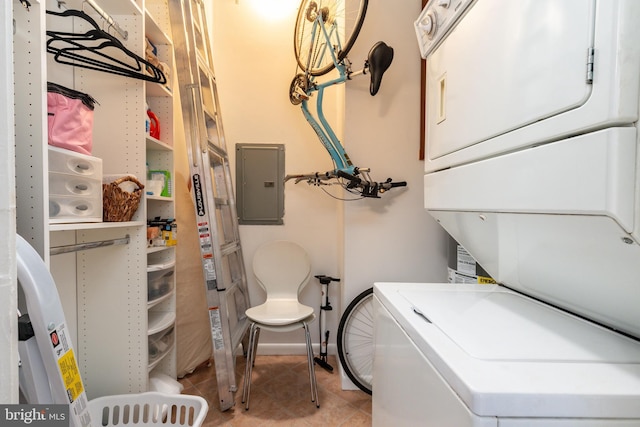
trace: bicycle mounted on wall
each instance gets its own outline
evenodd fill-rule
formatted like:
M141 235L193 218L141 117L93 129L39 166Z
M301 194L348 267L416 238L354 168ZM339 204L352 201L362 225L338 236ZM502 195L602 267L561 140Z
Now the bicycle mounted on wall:
M330 155L335 167L332 171L307 174L287 175L284 182L294 178L295 183L304 181L313 186L340 184L348 191L364 197L378 198L380 194L392 188L406 186L405 181L395 182L390 178L383 182L373 181L369 175L370 169L354 166L340 141L326 119L323 112L323 97L325 88L338 84L344 83L356 76L370 74L370 93L373 97L379 90L383 74L391 64L393 57L393 49L380 40L372 47L362 70L353 72L347 56L357 37L364 21L368 0L359 0L347 9L345 0L303 0L299 9L294 32L294 50L298 67L302 72L297 74L290 85L289 96L292 105L300 105L305 118L309 123ZM326 74L335 68L338 72L338 77L319 83L317 78ZM308 101L317 92L316 117L309 111Z

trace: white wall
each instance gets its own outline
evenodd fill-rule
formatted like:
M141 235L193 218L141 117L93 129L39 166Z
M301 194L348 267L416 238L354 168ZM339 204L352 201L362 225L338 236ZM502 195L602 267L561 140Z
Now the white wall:
M305 120L299 107L292 106L288 99L289 86L296 72L296 63L293 51L293 31L299 0L281 0L272 2L285 8L277 19L264 14L274 9L265 7L266 2L254 0L213 1L213 49L223 121L232 168L235 164L235 143L277 143L285 145L285 166L287 174L329 170L332 166L330 158ZM285 192L285 207L284 226L241 226L240 230L250 288L250 296L253 304L262 302L264 297L253 276L251 262L256 248L263 242L280 239L296 241L307 250L312 260L312 274L339 275L339 257L337 252L340 245L339 203L316 188L300 183L287 182ZM294 343L303 351L303 333L273 334L263 331L260 340L261 344L274 343ZM303 301L319 310L320 302L320 285L313 277L302 296ZM279 345L271 345L268 352L291 352L291 345L279 350ZM327 108L326 113L331 123L336 121L336 108ZM335 94L326 93L327 104L335 103ZM330 298L337 303L338 288L330 292ZM337 328L337 319L328 325L334 332ZM312 329L317 343L318 328L314 323Z
M350 156L361 166L370 167L372 177L379 181L390 177L408 182L407 189L395 189L383 195L381 199L345 204L344 230L345 234L344 255L345 300L348 301L377 281L446 281L446 238L441 228L423 208L423 187L424 165L419 159L420 81L420 55L413 28L413 22L422 10L420 0L392 2L370 0L362 30L349 56L355 67L360 67L372 46L381 39L394 49L394 59L383 78L380 90L374 98L369 93L369 78L358 78L347 85L345 106L345 145Z
M422 9L420 0L394 2L370 0L365 21L360 34L349 56L355 67L360 67L372 46L381 39L394 49L394 59L383 78L380 90L374 98L369 93L369 78L360 78L347 84L345 106L345 145L349 154L359 165L371 168L372 178L379 181L390 177L396 180L405 180L408 184L407 189L395 189L382 195L382 200L367 200L356 203L346 203L344 217L344 288L343 299L346 303L378 281L446 282L446 235L443 230L423 208L423 187L424 165L419 159L420 129L420 55L412 24ZM348 379L342 375L343 388L352 388Z
M446 241L440 228L423 209L422 181L423 163L418 160L419 138L419 86L420 57L412 26L413 21L420 11L420 0L393 2L371 0L365 25L350 57L355 68L363 64L370 47L378 40L383 39L396 50L394 62L384 78L381 92L375 97L369 96L367 76L347 83L346 99L340 87L329 88L325 95L325 111L333 127L343 131L348 153L357 165L371 167L376 179L381 180L391 177L408 181L408 189L388 192L380 199L341 203L325 195L320 189L290 182L285 186L285 214L283 226L241 226L241 235L250 282L252 303L260 303L263 297L252 276L250 261L257 246L263 242L276 239L289 239L300 243L310 252L314 274L338 275L343 281L330 289L330 299L334 309L328 316L328 328L334 345L340 313L353 297L379 280L414 281L446 281ZM324 171L332 168L330 158L303 117L299 107L292 106L288 99L289 85L297 70L293 50L293 30L299 0L269 0L278 5L288 4L286 13L279 19L267 19L252 6L260 3L265 10L266 0L214 1L213 45L223 118L229 152L233 156L235 143L283 143L286 147L286 173ZM285 343L283 350L272 344L266 350L274 353L291 351L293 342L302 351L302 336L268 335L265 330L260 343ZM304 302L320 309L320 289L314 278L303 295ZM317 326L313 325L314 342L318 342Z
M18 403L18 396L17 313L17 298L15 236L16 225L15 220L16 211L14 173L14 130L12 53L13 49L12 22L12 1L0 5L0 20L2 31L0 39L0 86L0 180L3 184L0 188L0 254L0 403Z

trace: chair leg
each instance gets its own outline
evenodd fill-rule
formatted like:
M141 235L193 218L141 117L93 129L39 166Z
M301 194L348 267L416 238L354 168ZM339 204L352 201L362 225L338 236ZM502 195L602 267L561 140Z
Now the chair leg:
M250 327L249 342L247 348L247 354L244 379L243 384L243 388L242 403L245 403L245 410L249 410L249 398L250 394L252 370L254 365L257 348L257 343L260 329L254 321Z
M308 366L310 382L311 394L311 401L316 403L317 408L320 407L318 394L317 387L317 383L315 373L315 366L313 350L312 343L308 326L306 322L302 324L304 325L306 343L308 360Z
M252 367L256 366L255 365L255 361L257 352L257 348L260 337L261 330L260 327L256 326L256 331L254 341L253 356Z

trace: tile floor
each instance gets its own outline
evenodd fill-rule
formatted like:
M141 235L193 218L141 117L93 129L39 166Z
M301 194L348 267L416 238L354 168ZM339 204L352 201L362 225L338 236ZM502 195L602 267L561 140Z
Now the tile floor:
M203 396L210 405L203 427L222 426L226 427L291 426L301 427L314 426L332 427L343 426L353 427L364 426L371 426L371 396L361 391L341 390L337 358L329 355L329 364L335 369L331 373L316 365L316 371L320 408L310 401L310 391L306 356L268 356L258 354L253 371L253 378L251 390L250 408L247 412L241 402L245 360L242 356L238 357L236 365L238 388L235 398L235 406L222 413L219 408L214 366L202 366L180 380L184 387L183 393Z

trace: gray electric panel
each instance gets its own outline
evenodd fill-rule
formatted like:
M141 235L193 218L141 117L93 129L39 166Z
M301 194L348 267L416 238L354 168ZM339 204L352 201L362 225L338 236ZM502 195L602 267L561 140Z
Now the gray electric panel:
M283 144L236 144L236 189L239 223L247 225L283 225L284 203L285 153Z

